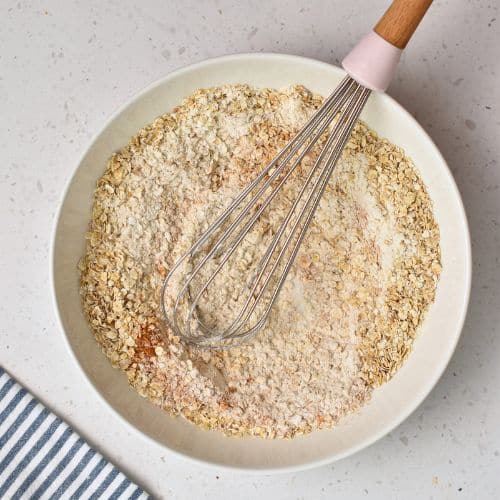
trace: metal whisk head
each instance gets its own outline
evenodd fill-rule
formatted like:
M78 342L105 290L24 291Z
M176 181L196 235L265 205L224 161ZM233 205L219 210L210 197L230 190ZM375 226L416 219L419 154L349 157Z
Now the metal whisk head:
M225 348L242 343L258 332L265 324L281 290L337 162L366 101L371 91L347 76L297 134L229 205L201 235L191 248L177 261L167 276L162 289L161 304L164 316L171 330L187 343L206 348ZM281 196L288 204L282 219L273 228L273 206ZM258 249L255 232L258 225L267 245L260 256L253 255ZM224 317L224 310L230 302L229 311L236 311L231 318L223 318L222 323L215 317L218 309ZM308 170L304 167L314 148L324 143ZM234 274L230 262L237 263L247 274ZM295 185L295 193L290 194L290 184Z

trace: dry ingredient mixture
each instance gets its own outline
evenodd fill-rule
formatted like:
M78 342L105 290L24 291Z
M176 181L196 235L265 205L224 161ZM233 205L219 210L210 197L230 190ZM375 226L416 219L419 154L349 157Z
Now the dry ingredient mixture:
M222 351L202 351L187 347L165 327L159 306L161 285L170 267L238 191L281 149L323 100L299 85L284 90L258 89L243 85L228 85L199 91L140 131L124 149L112 156L96 190L86 252L80 264L82 301L94 335L113 365L124 371L135 390L172 414L180 414L198 424L230 434L269 437L290 437L335 424L341 417L356 410L369 399L372 389L391 378L407 357L426 310L433 301L440 270L439 229L433 216L431 201L410 159L398 148L359 122L333 175L286 284L264 330L244 346Z

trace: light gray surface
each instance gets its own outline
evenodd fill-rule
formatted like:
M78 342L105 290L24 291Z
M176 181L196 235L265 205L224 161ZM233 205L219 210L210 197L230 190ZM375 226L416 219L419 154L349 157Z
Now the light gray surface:
M54 317L49 289L48 258L51 229L61 193L84 147L114 109L147 84L180 66L220 54L260 50L294 53L336 63L389 2L371 0L369 13L364 0L299 2L159 1L15 2L0 0L0 150L4 153L0 168L1 225L0 230L0 313L2 317L0 363L107 455L155 494L166 498L280 498L453 498L495 498L500 487L500 402L498 396L500 381L500 163L500 77L500 15L494 1L439 0L405 53L397 78L389 93L407 107L430 133L449 162L463 196L470 221L475 265L471 305L462 339L447 372L425 403L397 430L367 450L334 465L297 474L267 477L218 472L183 462L128 430L91 391L68 355Z

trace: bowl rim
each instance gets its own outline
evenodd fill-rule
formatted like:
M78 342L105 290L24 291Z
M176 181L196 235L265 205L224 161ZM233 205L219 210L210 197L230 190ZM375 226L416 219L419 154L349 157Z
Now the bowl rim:
M192 463L217 470L250 474L275 474L299 472L326 465L354 454L361 450L370 446L400 425L404 421L420 406L434 388L446 369L456 349L466 318L470 299L472 275L472 257L469 225L463 201L449 166L435 143L418 121L400 104L386 93L384 97L421 132L429 147L439 160L458 204L461 215L465 239L464 258L465 256L464 297L463 308L456 324L457 326L453 342L449 343L448 351L441 358L441 362L432 380L407 408L368 439L349 447L341 453L333 453L329 456L298 465L266 467L250 467L232 466L202 459L164 445L135 426L117 411L90 379L83 368L71 344L63 324L62 315L57 298L55 275L55 256L56 238L65 200L74 178L83 160L103 132L110 124L117 117L133 103L164 82L188 72L196 71L208 65L247 59L272 59L291 62L298 62L322 66L331 71L332 69L345 73L342 69L332 64L309 57L271 52L247 53L243 52L210 58L176 69L157 79L134 94L108 116L87 143L75 164L60 195L52 227L49 251L49 271L52 302L63 341L73 361L85 380L108 409L132 432L173 455Z

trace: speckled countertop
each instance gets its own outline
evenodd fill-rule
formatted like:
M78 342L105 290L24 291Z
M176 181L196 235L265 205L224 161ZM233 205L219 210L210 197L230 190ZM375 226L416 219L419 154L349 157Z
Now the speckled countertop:
M147 84L178 67L210 57L234 52L273 51L298 54L336 63L385 8L389 1L371 0L369 13L366 0L265 1L191 0L137 2L132 0L69 2L58 0L20 2L0 1L0 201L0 308L1 324L0 363L112 459L158 497L173 498L259 498L498 498L500 487L500 108L500 14L496 0L437 0L406 53L389 93L411 111L434 139L452 168L466 205L473 239L474 275L470 309L460 344L443 378L419 409L391 434L364 451L335 464L302 473L268 477L216 472L184 462L131 433L90 390L68 354L52 311L48 262L49 242L58 200L81 152L109 114Z

